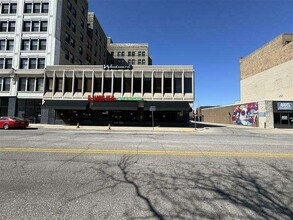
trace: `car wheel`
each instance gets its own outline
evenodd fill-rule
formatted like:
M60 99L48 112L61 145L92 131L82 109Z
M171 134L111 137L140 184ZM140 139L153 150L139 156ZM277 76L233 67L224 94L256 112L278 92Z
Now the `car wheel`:
M3 129L8 130L9 129L9 125L7 124L6 123L3 127Z

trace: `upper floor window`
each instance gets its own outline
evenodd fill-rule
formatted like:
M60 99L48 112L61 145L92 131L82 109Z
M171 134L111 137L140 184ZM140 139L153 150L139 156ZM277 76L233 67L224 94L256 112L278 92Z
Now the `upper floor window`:
M24 8L24 13L32 13L32 3L25 3Z
M142 56L145 56L145 51L142 51Z
M42 6L42 13L48 13L49 9L49 3L43 3Z
M141 56L141 51L139 51L138 54L138 56Z
M48 13L49 9L49 3L25 3L24 8L24 13Z
M132 51L132 56L135 56L135 51Z
M9 4L8 3L6 4L2 4L2 6L1 13L4 14L8 14L9 12Z
M46 21L41 21L41 31L43 32L47 31L48 22Z
M10 32L14 32L15 30L15 21L9 21L9 25L8 30Z
M0 22L0 32L7 32L7 21L2 21L4 22Z
M76 17L76 10L73 6L72 10L72 14L75 19Z
M7 47L6 48L8 51L12 51L14 47L14 40L7 40Z
M72 5L70 1L68 0L67 3L67 7L70 12L72 9Z
M39 3L34 3L33 6L33 13L40 13L41 11L41 4Z
M146 63L145 64L145 59L142 59L142 64L145 65Z
M4 50L11 51L12 51L14 47L14 40L0 40L0 51L6 51Z
M16 14L17 10L17 4L16 3L12 3L10 6L10 13L12 14Z

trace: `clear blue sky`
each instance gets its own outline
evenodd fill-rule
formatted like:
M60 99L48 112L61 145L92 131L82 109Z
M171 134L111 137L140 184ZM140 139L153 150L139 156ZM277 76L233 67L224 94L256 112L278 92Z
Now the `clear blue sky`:
M249 54L282 33L293 33L293 0L89 0L89 10L95 12L107 36L111 37L115 43L149 43L150 50L153 60L153 65L193 65L196 72L196 90L195 98L200 100L200 105L218 105L231 104L240 99L240 83L239 58Z

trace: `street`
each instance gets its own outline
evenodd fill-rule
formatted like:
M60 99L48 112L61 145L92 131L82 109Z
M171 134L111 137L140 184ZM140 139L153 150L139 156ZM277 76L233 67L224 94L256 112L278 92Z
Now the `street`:
M148 219L293 219L293 134L288 132L226 127L199 128L197 132L167 132L103 131L68 129L69 130L46 128L19 130L0 130L0 219Z

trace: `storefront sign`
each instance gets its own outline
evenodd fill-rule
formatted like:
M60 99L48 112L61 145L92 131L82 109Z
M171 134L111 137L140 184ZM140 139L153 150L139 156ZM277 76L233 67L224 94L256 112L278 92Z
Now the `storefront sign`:
M113 102L115 101L115 97L114 96L110 96L96 95L93 96L89 95L88 98L88 102Z
M133 66L131 65L127 65L123 66L119 65L114 65L110 64L112 65L105 65L103 66L104 70L132 70L133 68Z
M293 110L293 102L278 102L277 105L277 110Z
M144 99L143 98L135 97L119 97L115 99L117 100L115 101L144 101Z

